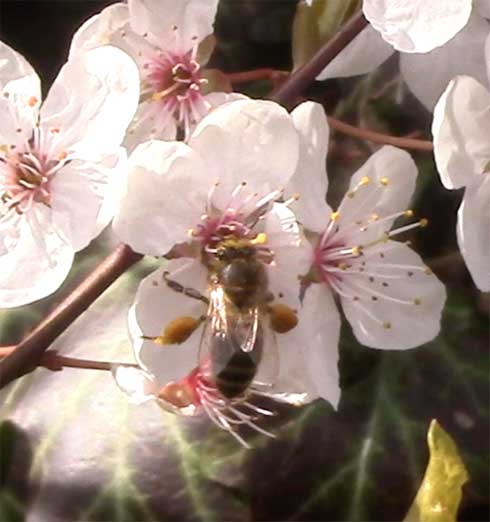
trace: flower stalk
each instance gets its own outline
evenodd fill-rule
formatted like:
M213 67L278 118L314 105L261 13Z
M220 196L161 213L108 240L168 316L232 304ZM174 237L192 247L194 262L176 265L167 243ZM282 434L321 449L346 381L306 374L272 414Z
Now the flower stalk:
M390 145L405 149L423 151L429 152L433 151L433 146L432 142L428 140L416 139L405 137L397 137L380 133L367 129L365 129L351 125L331 116L327 116L327 120L331 128L344 134L379 144L386 145Z

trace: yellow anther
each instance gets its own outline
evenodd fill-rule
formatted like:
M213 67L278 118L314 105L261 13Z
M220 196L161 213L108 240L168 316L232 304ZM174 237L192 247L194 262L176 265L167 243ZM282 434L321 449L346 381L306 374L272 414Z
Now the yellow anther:
M382 177L380 180L381 185L386 186L389 184L389 179L386 177Z
M0 145L0 152L4 153L5 155L9 150L9 146L5 144L1 144L3 145Z
M330 220L335 222L336 221L340 218L340 212L336 211L331 213Z
M407 217L413 217L414 214L413 211L414 210L408 209L404 212L404 216Z
M360 185L366 185L370 183L371 181L371 179L367 176L363 176L360 181Z
M350 199L354 198L355 192L351 191L352 192L347 193L347 197L352 198Z
M362 247L360 246L353 246L351 250L353 255L358 256L360 256L362 252Z
M256 245L262 245L267 243L268 239L267 234L263 233L259 233L254 239L250 241L251 244Z
M38 103L38 99L34 96L32 96L28 99L27 103L29 107L33 107Z
M413 300L413 304L418 306L421 305L422 302L420 298L416 298Z
M428 266L424 271L425 274L428 275L432 275L433 273L433 272Z
M348 264L344 262L337 264L337 266L342 270L346 270L348 268Z
M424 218L420 219L419 223L422 228L426 227L429 223L428 219Z
M194 231L196 230L191 228L187 230L187 235L192 238L196 237L197 233L198 232Z
M380 217L379 214L375 213L374 212L371 216L371 220L374 221L378 221Z
M391 329L391 325L392 326L390 322L385 322L383 323L383 327L386 331L387 330Z

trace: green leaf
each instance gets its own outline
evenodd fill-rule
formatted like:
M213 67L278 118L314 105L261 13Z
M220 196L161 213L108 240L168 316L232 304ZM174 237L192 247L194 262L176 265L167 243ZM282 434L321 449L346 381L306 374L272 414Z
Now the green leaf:
M359 0L313 0L311 7L303 1L298 2L296 14L293 22L292 43L292 53L294 70L298 68L306 62L327 41L331 38L352 14L357 8L359 4Z

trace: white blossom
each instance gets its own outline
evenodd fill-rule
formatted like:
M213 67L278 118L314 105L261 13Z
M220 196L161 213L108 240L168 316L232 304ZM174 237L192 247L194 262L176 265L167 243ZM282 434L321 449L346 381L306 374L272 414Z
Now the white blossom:
M65 64L51 88L45 102L41 105L40 80L23 56L0 42L0 273L0 307L13 307L28 303L49 295L59 287L70 270L74 253L84 248L109 222L114 212L113 186L124 162L125 154L120 145L128 125L135 112L138 96L138 74L133 62L121 51L112 47L91 51Z
M228 103L214 110L199 123L187 144L179 142L150 141L139 146L130 157L129 177L119 213L113 222L116 234L138 252L162 256L176 247L190 257L172 260L141 283L129 321L135 355L142 371L115 368L116 378L121 388L133 395L137 401L155 398L167 409L191 415L205 411L221 427L227 429L228 416L239 415L233 408L253 409L246 397L265 394L295 404L305 403L321 396L337 405L339 393L336 354L332 370L329 363L333 357L314 351L307 353L303 348L301 318L298 325L289 332L273 335L270 328L266 328L264 348L256 379L273 386L266 390L253 383L247 396L230 401L218 396L216 389L210 391L198 355L202 335L198 330L181 343L159 347L152 341L171 321L184 317L199 318L207 315L208 303L173 290L168 280L209 298L209 262L221 242L228 237L262 241L254 248L267 273L268 287L275 304L282 304L296 310L300 307L298 276L309 268L304 249L299 248L302 238L294 216L288 206L295 198L282 203L277 203L298 162L299 139L291 119L285 110L273 102L244 100ZM279 370L274 369L274 346L278 343ZM318 364L326 371L320 377Z
M465 14L455 12L456 18L462 23L460 31L437 48L423 50L419 49L399 48L400 54L399 60L401 74L407 86L418 99L431 111L450 80L457 75L466 74L474 77L483 84L487 84L485 68L484 42L490 32L489 16L490 10L490 0L475 0L472 16L468 20ZM387 60L396 50L383 38L373 25L369 25L321 72L317 79L322 80L339 77L349 77L368 73L374 70ZM451 32L451 27L440 20L431 18L428 27L433 29L432 34L440 34L443 38L446 29ZM441 4L452 10L453 2L442 1L438 2L423 2L426 9L431 10L434 5ZM462 2L454 2L454 8L463 7L465 13L472 3L466 0ZM419 31L421 36L430 35L432 32L421 31L421 27L427 27L423 25L415 24L408 26ZM420 2L409 2L405 5L418 9Z
M401 2L397 0L363 0L363 12L373 28L379 32L384 40L390 44L397 50L410 53L423 53L428 52L446 43L458 33L467 23L471 13L472 2L467 0L432 0L428 2L424 0L412 0L408 2Z
M147 139L175 140L179 127L187 136L192 127L212 108L239 96L220 92L207 93L207 80L202 68L207 62L214 46L212 33L218 0L130 0L126 3L115 3L85 22L74 36L70 52L71 56L92 47L109 44L121 48L135 60L141 76L141 94L139 106L125 142L130 150Z
M396 219L414 215L407 205L414 189L417 169L409 154L393 147L385 146L375 153L352 177L349 188L337 211L333 212L324 199L326 183L324 162L327 150L328 131L324 112L320 105L308 102L295 109L292 116L298 130L303 137L301 159L292 181L292 190L310 185L312 189L304 191L297 204L297 213L307 232L310 242L309 254L311 269L304 279L305 304L312 312L302 314L303 323L313 332L320 332L309 342L326 344L329 335L338 338L338 332L328 328L326 321L338 315L333 296L338 298L358 340L366 346L383 349L405 349L417 346L433 339L439 331L441 311L445 300L445 288L407 244L392 239L400 233L426 224L425 220L391 229Z
M457 236L460 249L475 283L481 291L490 291L490 92L473 78L466 76L458 76L450 82L437 104L435 109L432 130L434 138L434 152L436 163L442 182L447 189L466 188L458 214ZM490 36L487 40L487 70L490 79Z

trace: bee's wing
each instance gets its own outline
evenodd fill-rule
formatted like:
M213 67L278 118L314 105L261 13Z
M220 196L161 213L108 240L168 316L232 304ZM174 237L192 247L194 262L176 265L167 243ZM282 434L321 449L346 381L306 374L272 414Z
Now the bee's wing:
M263 337L262 344L262 356L254 381L259 384L263 384L268 387L274 385L279 375L279 354L278 345L275 333L270 326L268 317L261 319L260 324L259 335Z

